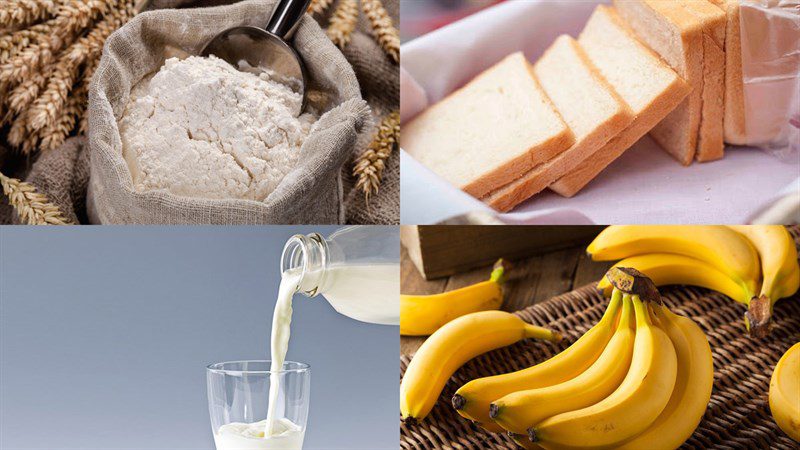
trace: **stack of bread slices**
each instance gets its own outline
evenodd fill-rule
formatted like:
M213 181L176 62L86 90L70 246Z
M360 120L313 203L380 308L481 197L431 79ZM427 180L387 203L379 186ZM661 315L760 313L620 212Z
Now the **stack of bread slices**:
M647 132L667 152L684 165L723 158L725 143L741 144L744 122L737 0L614 0L614 6L598 6L577 39L562 34L533 65L520 53L512 54L403 126L402 147L424 165L454 185L500 211L507 211L547 188L567 198L575 195Z

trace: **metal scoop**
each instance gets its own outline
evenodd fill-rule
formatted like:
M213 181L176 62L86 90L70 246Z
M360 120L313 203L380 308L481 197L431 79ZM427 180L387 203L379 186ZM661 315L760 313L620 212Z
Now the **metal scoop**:
M267 72L272 80L282 83L301 95L303 99L300 111L296 111L296 115L300 115L306 104L305 86L306 82L305 67L299 55L287 41L291 39L311 0L280 0L273 12L266 29L250 26L243 26L227 29L211 39L200 54L204 56L213 55L229 63L241 71L253 72L257 74Z

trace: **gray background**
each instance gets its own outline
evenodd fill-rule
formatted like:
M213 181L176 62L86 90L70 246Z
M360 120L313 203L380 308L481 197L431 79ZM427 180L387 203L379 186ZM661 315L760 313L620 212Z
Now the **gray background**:
M226 360L267 358L272 315L279 279L279 254L287 238L296 233L331 233L335 227L103 227L58 229L0 228L0 449L214 449L208 414L204 368L207 364ZM397 449L399 440L398 417L399 327L363 324L339 315L322 298L311 299L295 296L291 343L287 359L306 362L312 365L311 404L305 449Z

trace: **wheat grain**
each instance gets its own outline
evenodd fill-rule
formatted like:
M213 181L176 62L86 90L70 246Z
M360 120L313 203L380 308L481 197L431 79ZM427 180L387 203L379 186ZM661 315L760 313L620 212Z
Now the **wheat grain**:
M333 2L333 0L312 0L311 4L309 5L308 12L312 14L324 14L328 9Z
M39 193L33 185L0 173L0 183L4 193L8 198L9 203L15 210L23 223L31 225L64 225L71 224L71 221L65 218L58 206L52 204L44 194Z
M359 12L357 0L340 0L338 5L332 17L331 17L329 26L326 31L328 36L338 47L343 48L348 45L356 26Z
M376 135L367 150L358 157L354 165L353 174L357 177L356 188L363 191L368 202L372 195L378 192L386 163L399 139L400 127L400 120L399 111L394 111L382 120Z
M373 35L375 39L384 51L395 63L399 63L399 50L400 42L399 33L387 11L380 0L361 0L362 4L362 8L370 23L373 31Z

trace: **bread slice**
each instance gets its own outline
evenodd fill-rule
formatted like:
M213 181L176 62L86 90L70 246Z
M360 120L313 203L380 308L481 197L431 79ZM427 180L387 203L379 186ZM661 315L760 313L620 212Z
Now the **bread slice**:
M581 33L578 41L590 61L630 108L635 117L631 124L567 175L549 187L561 195L571 198L606 167L661 121L689 95L690 87L656 55L634 37L633 33L613 9L600 4L596 9Z
M615 0L614 4L619 13L635 32L637 37L645 43L658 54L688 83L692 90L688 98L651 131L653 138L669 153L684 165L689 165L694 160L702 111L703 71L703 26L690 12L674 7L672 0Z
M682 8L701 22L703 29L703 76L702 109L701 120L696 151L696 161L705 162L721 159L724 155L724 137L723 124L724 120L725 60L724 46L727 23L726 13L706 0L672 0L671 4L672 8Z
M424 112L408 124L404 124L401 139L401 147L421 163L460 189L479 198L521 176L532 168L568 148L574 143L574 136L542 90L532 73L531 67L521 52L507 57L463 87Z
M742 67L742 57L739 0L709 0L726 12L727 22L724 47L726 64L725 69L724 122L724 139L727 143L737 145L744 145L748 143L746 137Z
M499 211L507 211L539 192L573 169L631 123L634 117L627 105L594 69L577 42L569 36L563 35L555 40L533 67L534 74L562 117L575 134L575 144L550 160L535 167L520 178L488 195L483 201Z

